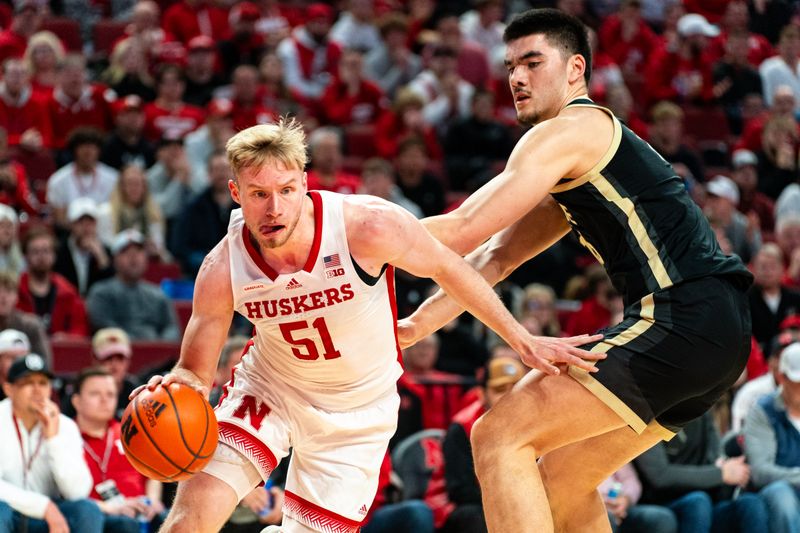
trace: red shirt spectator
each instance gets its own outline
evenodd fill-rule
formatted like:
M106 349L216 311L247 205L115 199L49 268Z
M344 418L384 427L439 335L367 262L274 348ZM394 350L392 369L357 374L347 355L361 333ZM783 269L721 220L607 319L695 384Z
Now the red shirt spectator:
M422 113L424 102L421 97L408 90L400 90L397 95L393 104L393 109L385 111L376 123L375 144L379 156L388 159L393 159L397 156L399 147L402 142L411 137L419 137L424 141L426 148L431 159L439 161L443 159L443 153L434 129L425 123Z
M274 121L279 117L277 113L263 105L263 97L261 88L259 84L259 77L258 70L250 65L241 65L234 70L232 78L232 108L231 113L234 131L239 131L258 124L266 124Z
M65 148L68 136L75 128L83 126L93 127L104 132L110 131L113 123L112 119L111 104L117 97L112 90L101 84L85 85L77 98L71 97L64 92L60 87L56 88L48 102L49 112L53 133L52 145L56 148Z
M3 70L4 78L0 85L0 126L6 130L8 146L17 147L22 143L23 135L32 130L38 132L41 141L31 146L30 139L26 139L25 145L31 149L50 146L52 142L52 130L47 105L33 94L28 71L20 59L6 61Z
M182 138L188 133L200 127L205 121L205 112L200 108L186 104L182 100L185 89L185 78L180 68L174 65L165 65L156 74L158 95L155 101L145 105L145 137L149 140L155 142L160 140L167 133L174 138Z
M29 37L35 33L40 27L43 14L42 3L38 0L17 0L14 2L15 12L10 27L0 32L0 63L9 58L14 57L22 57L25 51Z
M164 13L162 21L162 26L164 30L186 45L190 39L198 35L206 35L217 41L228 38L230 34L227 11L203 0L184 0L170 6Z
M382 90L377 84L363 78L363 62L361 54L356 51L346 51L342 56L339 63L339 74L333 83L326 88L321 100L321 107L325 120L329 123L342 126L353 124L374 124L383 110L386 106L386 99Z
M747 61L754 67L758 67L763 60L776 55L775 49L765 37L759 34L753 33L749 33L747 40L748 46ZM720 35L713 39L709 45L708 54L709 61L715 62L724 56L726 43L728 38L728 32L722 32Z
M606 18L599 30L598 37L604 52L610 56L620 67L625 73L642 73L653 50L657 47L659 40L655 34L641 17L641 9L638 3L628 1L621 4L620 13L611 15Z
M326 190L346 194L352 194L358 191L360 184L360 178L343 170L342 166L343 158L340 135L337 129L332 127L320 127L309 136L309 150L311 158L312 168L307 174L308 189Z
M335 171L332 177L323 176L316 169L312 169L307 172L307 181L309 190L324 190L342 193L343 194L353 194L357 192L360 186L361 181L359 177L342 170Z
M84 457L92 475L95 484L89 497L96 500L102 500L95 488L97 484L106 479L114 479L120 494L126 497L135 497L145 494L145 478L132 467L123 452L120 437L120 423L112 419L105 437L99 438L82 433L85 444ZM105 473L101 469L102 461L110 444L111 450Z
M647 95L651 103L663 100L669 100L679 102L709 102L714 98L711 65L698 50L690 49L691 45L687 44L681 51L672 51L667 44L655 50L652 55L645 73Z
M50 273L51 292L42 299L51 301L52 305L45 316L40 315L36 300L29 287L30 275L27 271L22 273L19 282L19 298L17 307L23 311L39 315L46 324L48 335L61 333L83 337L89 336L89 330L85 306L77 292L76 288L60 274Z
M25 169L23 166L15 161L9 161L0 159L0 203L13 207L18 212L23 211L29 215L34 216L38 215L41 209L39 201L31 191Z

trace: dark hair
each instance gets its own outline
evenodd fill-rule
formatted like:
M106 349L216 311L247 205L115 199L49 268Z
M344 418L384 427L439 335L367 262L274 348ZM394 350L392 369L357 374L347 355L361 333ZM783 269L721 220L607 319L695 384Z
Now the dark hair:
M83 384L89 379L93 377L110 377L112 376L109 371L101 367L87 367L81 370L74 380L73 387L73 394L80 394Z
M86 144L93 144L102 149L104 142L104 134L99 129L92 127L79 127L72 130L69 135L67 141L68 150L72 153L74 153L78 146Z
M591 75L592 63L592 53L586 28L580 20L556 9L547 8L529 10L515 16L506 28L503 35L503 41L507 43L534 34L543 34L551 45L560 48L565 56L577 54L584 57L586 64L584 75L585 82L588 86Z
M45 237L50 239L55 249L56 239L54 233L47 226L39 225L40 226L35 226L28 230L23 238L21 245L23 254L27 253L30 243L34 240Z

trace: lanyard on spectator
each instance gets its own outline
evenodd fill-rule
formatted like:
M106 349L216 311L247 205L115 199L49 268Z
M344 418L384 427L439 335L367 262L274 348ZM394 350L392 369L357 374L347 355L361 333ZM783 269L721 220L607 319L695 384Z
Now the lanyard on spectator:
M78 174L77 169L73 169L73 172L75 184L81 197L90 195L90 193L94 191L97 179L97 169L95 168L91 174L91 181L88 187L85 187L83 178Z
M110 457L113 447L113 439L114 441L113 433L109 427L107 433L105 449L102 460L100 458L90 446L84 441L83 446L86 452L89 456L98 466L102 476L102 480L105 481Z
M32 466L33 461L39 452L42 444L42 439L41 434L36 447L32 454L26 459L21 433L18 426L18 422L15 415L12 412L12 417L14 424L20 447L20 451L22 459L23 473L23 487L27 490L27 475Z

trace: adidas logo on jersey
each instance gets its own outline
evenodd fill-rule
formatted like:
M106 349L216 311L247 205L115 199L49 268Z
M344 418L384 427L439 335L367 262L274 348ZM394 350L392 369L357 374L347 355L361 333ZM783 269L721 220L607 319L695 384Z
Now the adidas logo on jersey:
M296 279L292 278L291 278L290 282L286 285L285 289L287 290L300 288L303 286Z
M365 515L367 514L368 510L366 506L362 504L361 508L359 509L359 513Z

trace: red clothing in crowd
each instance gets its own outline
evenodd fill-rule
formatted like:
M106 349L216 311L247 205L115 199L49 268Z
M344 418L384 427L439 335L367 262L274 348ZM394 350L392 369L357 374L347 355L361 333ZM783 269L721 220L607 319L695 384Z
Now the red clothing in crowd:
M678 53L671 51L665 45L656 49L652 54L646 70L646 92L651 104L663 100L670 100L678 102L707 102L713 100L713 87L711 63L704 57L686 59ZM695 79L699 79L701 86L699 93L693 98L687 97L687 88Z
M739 205L739 211L747 216L750 212L754 212L758 218L761 231L767 234L773 233L775 223L774 216L774 202L770 197L763 193L756 190L750 196L741 195Z
M457 70L458 74L466 81L477 88L486 88L489 84L491 72L486 52L480 45L466 41L463 41L458 55Z
M605 19L598 33L598 39L605 53L624 70L642 73L652 52L658 47L659 39L656 35L644 21L640 20L636 34L628 42L622 39L622 24L618 14L612 14Z
M763 149L762 134L766 124L772 117L768 111L745 122L742 133L740 137L731 150L731 152L744 148L757 153ZM800 135L800 122L797 126L798 137Z
M19 212L23 211L30 215L38 215L38 201L34 196L30 188L24 166L15 161L9 161L7 171L11 173L15 184L14 190L10 190L5 187L0 187L0 203L11 206ZM5 166L0 162L0 170Z
M231 114L234 131L241 131L249 127L259 124L268 124L277 121L278 114L259 103L246 105L238 101L233 101Z
M27 46L27 38L18 34L10 28L1 32L0 33L0 63L9 58L19 58L23 56Z
M359 189L361 181L359 177L341 170L337 171L333 184L323 184L317 171L312 169L307 172L307 185L309 190L323 190L347 194L351 194L356 193Z
M769 369L763 353L758 343L755 338L751 338L751 351L748 359L746 368L747 372L747 379L750 380L765 374Z
M583 334L591 334L610 325L611 315L610 311L601 305L594 296L583 301L580 309L569 317L564 329L564 333L568 336Z
M145 119L145 128L144 133L146 138L151 141L156 142L160 140L166 131L172 135L182 137L203 125L205 118L205 113L201 108L186 104L182 104L174 110L169 110L160 106L155 101L144 105Z
M227 10L211 5L205 5L207 2L196 2L201 5L190 6L185 0L169 6L164 13L162 19L162 25L163 29L185 45L194 37L202 34L210 37L216 41L228 38L230 33Z
M423 429L447 429L456 413L461 409L461 399L464 393L461 377L456 375L433 370L418 374L406 373L407 380L411 383L420 386L419 390L423 394L421 398L422 404L422 417Z
M50 278L54 293L52 300L52 306L49 311L49 320L45 319L48 334L63 333L86 337L90 334L85 306L76 289L68 280L58 273L51 273ZM23 311L36 314L34 299L29 288L29 272L23 272L20 277L18 289L18 298L17 308Z
M472 428L477 420L487 411L483 400L479 398L468 405L457 413L456 414L453 419L453 423L461 425L468 439L470 437Z
M81 94L77 100L73 100L59 88L55 89L47 103L53 134L52 146L59 149L64 148L70 133L78 127L92 127L104 132L110 131L113 127L113 117L111 105L116 98L114 91L101 84L91 84L85 86Z
M94 487L102 481L113 478L120 493L126 497L137 497L145 494L145 478L131 466L124 454L120 438L120 424L116 421L110 421L108 432L103 438L92 437L82 432L84 443L84 458L90 470L93 480L93 487L89 497L96 500L101 500ZM109 441L111 446L109 460L104 473L101 468L102 463Z
M4 86L0 90L0 125L7 131L8 147L15 147L19 145L22 134L31 128L35 129L41 134L44 146L48 147L52 145L53 136L51 119L46 101L37 98L30 90L26 90L17 101L13 100L6 92Z
M684 8L686 13L698 13L702 15L711 23L716 24L721 20L727 8L727 6L730 0L683 0Z
M422 137L425 143L429 157L434 160L440 160L444 157L435 132L430 126L424 126L422 131L410 130L402 122L401 117L389 109L376 121L375 144L378 156L388 159L393 159L397 154L400 143L412 136Z
M766 59L777 54L772 45L767 38L762 35L755 33L749 33L748 38L748 52L747 59L751 66L757 68ZM708 58L713 64L721 59L725 53L725 47L728 37L728 33L723 31L709 43L709 47L707 51Z
M327 123L344 126L352 124L374 124L386 107L387 102L383 90L376 84L367 80L363 80L360 85L359 90L356 94L351 94L346 85L338 79L326 88L321 100L321 110Z

